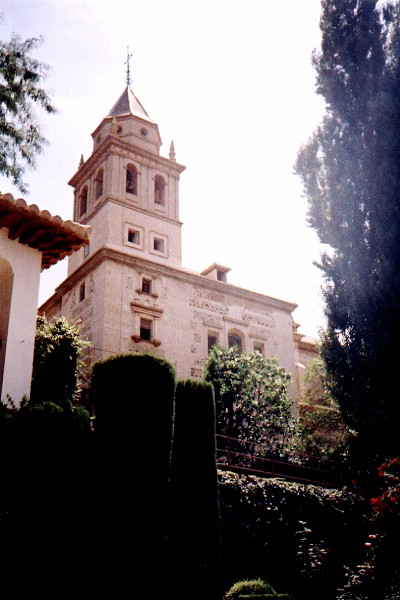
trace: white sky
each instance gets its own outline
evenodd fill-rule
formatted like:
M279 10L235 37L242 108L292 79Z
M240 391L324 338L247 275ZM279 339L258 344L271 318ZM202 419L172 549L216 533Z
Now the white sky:
M77 169L81 153L86 160L92 150L91 134L124 90L127 45L133 56L131 63L132 88L151 118L158 123L163 143L161 154L167 156L173 139L177 161L187 166L180 184L180 217L183 222L183 266L200 272L215 261L231 268L230 283L298 304L294 316L304 334L318 337L318 328L324 323L320 293L322 278L314 264L322 249L313 230L305 222L306 205L299 179L292 173L298 147L306 141L322 115L322 101L314 93L315 74L311 64L311 52L319 43L320 0L67 0L2 0L0 9L5 15L0 27L1 39L8 39L13 31L25 38L43 35L44 42L33 55L52 67L44 87L51 91L59 113L55 116L38 115L50 144L39 158L36 171L25 172L30 193L24 196L27 202L67 219L72 218L73 189L67 183ZM42 273L39 303L47 299L66 274L66 260ZM0 178L0 190L21 197L8 179Z

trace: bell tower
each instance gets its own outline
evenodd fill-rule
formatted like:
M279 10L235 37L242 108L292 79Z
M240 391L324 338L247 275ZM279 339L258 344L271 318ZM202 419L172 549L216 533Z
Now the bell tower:
M68 272L69 276L84 263L88 256L106 248L174 267L181 267L181 223L179 219L179 177L185 167L176 162L173 142L168 158L160 156L161 139L158 126L149 116L131 89L128 67L127 85L113 107L92 134L94 151L86 161L81 158L78 170L68 183L74 188L74 221L91 226L92 232L89 249L84 249L69 258Z

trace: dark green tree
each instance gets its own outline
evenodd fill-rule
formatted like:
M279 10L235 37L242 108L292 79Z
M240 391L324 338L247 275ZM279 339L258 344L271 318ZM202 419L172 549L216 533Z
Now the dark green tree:
M26 165L34 167L37 154L41 153L46 142L34 111L34 106L38 106L48 113L54 113L55 109L51 102L50 96L40 85L46 74L49 67L31 56L31 52L42 42L42 38L31 38L24 41L19 36L14 34L8 43L0 39L0 173L11 179L21 192L27 192L27 187L23 180Z
M323 339L321 353L327 368L331 392L339 404L348 425L358 433L352 455L355 462L364 468L382 456L398 454L400 450L398 431L400 420L399 392L395 375L400 353L400 126L400 35L398 6L389 4L378 9L372 0L322 0L321 25L322 39L321 50L313 54L313 62L317 75L317 91L326 101L326 114L311 138L299 151L295 169L301 179L308 204L308 221L326 247L319 264L325 280L323 293L327 326Z

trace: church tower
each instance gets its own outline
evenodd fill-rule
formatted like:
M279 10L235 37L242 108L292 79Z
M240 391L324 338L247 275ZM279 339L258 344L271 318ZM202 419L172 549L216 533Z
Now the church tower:
M127 85L110 111L93 133L93 152L85 162L82 156L77 172L68 183L74 188L73 220L91 227L90 245L69 259L68 276L58 289L56 295L61 301L61 314L82 322L84 335L91 343L87 361L93 362L111 354L130 351L152 351L157 353L160 343L159 320L164 311L160 303L164 286L162 268L180 268L182 260L181 239L181 223L179 219L179 177L185 167L176 162L172 142L168 159L160 155L161 139L158 126L150 117L130 87L128 78Z
M181 266L181 223L179 219L179 175L186 168L176 162L172 143L169 158L160 157L161 140L157 124L151 119L128 84L120 97L107 115L93 133L93 154L84 162L82 158L77 172L69 182L74 188L74 221L93 226L89 253L93 254L102 248L106 248L176 267ZM68 271L69 276L83 263L88 254L87 250L70 259Z

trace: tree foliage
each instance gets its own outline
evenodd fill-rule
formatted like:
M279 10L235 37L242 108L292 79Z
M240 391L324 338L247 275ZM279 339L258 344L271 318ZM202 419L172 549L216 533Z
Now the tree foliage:
M327 383L326 371L324 362L318 357L311 362L306 368L303 380L303 388L300 398L299 409L300 413L299 422L300 429L298 438L299 442L298 446L300 451L314 458L342 459L346 456L348 442L352 433L345 424L338 405L330 393Z
M308 202L308 220L327 249L321 256L320 267L325 278L324 297L327 327L322 344L322 356L326 364L331 391L338 402L348 425L359 433L353 455L357 462L366 464L379 455L398 454L400 443L397 429L400 417L400 406L395 374L400 350L400 314L398 300L400 296L400 130L400 45L399 6L383 4L379 10L371 0L322 0L321 26L322 38L321 50L312 56L317 75L317 92L325 98L326 115L308 142L299 151L295 169L301 179Z
M37 154L41 153L46 142L34 111L34 106L38 106L48 113L54 113L55 109L51 102L50 96L40 85L49 67L31 56L31 52L42 42L42 38L31 38L24 41L19 36L14 34L8 42L0 40L0 173L11 179L21 192L27 192L27 188L23 180L26 165L34 167Z
M230 436L259 447L267 447L271 450L282 451L286 448L291 430L292 418L292 401L286 396L291 376L278 365L276 359L263 357L258 351L247 354L241 354L237 347L225 348L215 346L211 349L205 368L205 379L212 382L215 390L216 406L217 434Z
M62 407L76 398L80 391L80 381L79 374L82 366L81 357L81 352L85 342L81 337L81 329L78 323L70 323L63 317L59 317L51 321L40 315L37 319L37 327L35 341L33 368L30 402L36 404L47 402L53 402Z

